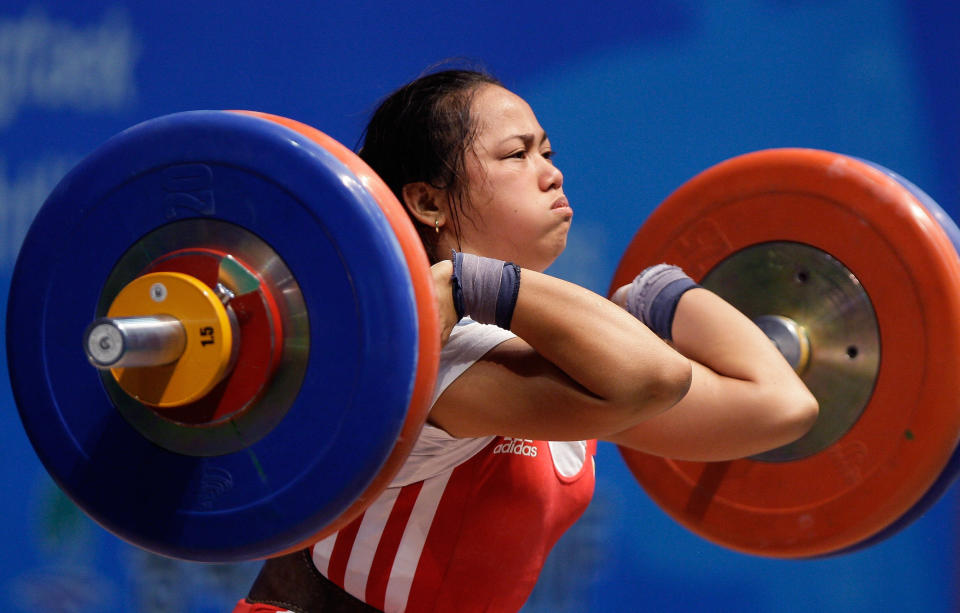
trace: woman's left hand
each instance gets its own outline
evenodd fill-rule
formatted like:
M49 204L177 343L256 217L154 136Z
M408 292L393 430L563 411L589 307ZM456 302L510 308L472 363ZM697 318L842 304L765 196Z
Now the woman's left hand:
M443 260L431 266L431 270L436 297L441 337L441 346L445 345L454 327L459 321L454 307L452 285L453 263L449 260Z

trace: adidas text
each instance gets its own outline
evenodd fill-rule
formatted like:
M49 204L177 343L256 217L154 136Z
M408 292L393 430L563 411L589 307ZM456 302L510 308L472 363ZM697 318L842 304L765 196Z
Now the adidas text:
M538 450L537 446L533 444L533 441L528 439L515 439L507 437L499 444L494 447L493 454L500 454L507 453L517 455L522 455L536 458Z

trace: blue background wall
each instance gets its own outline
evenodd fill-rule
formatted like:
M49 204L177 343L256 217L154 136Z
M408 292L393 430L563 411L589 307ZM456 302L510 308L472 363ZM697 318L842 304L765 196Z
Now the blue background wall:
M300 119L353 146L375 101L437 60L457 56L479 60L531 103L551 136L577 216L567 250L551 272L603 293L629 239L655 205L686 179L727 157L766 147L807 146L849 153L884 164L922 186L955 218L960 202L960 7L950 0L706 0L549 4L496 1L444 4L365 1L337 4L301 2L272 7L248 0L177 7L168 2L69 2L4 0L0 7L0 294L4 312L11 267L26 228L51 187L75 162L113 134L139 121L180 110L238 108L263 110ZM561 541L528 605L527 611L957 611L958 498L955 487L920 520L900 534L863 552L820 561L773 561L722 550L680 529L643 495L611 446L600 446L597 497L584 519ZM119 542L83 516L58 492L36 459L18 420L6 378L0 376L0 609L16 611L224 611L244 593L258 565L209 566L177 562L148 555Z

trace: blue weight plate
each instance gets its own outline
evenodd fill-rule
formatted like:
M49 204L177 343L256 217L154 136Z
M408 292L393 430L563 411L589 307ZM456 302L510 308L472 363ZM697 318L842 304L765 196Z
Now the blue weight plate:
M351 172L324 149L281 125L227 112L199 111L171 115L142 123L114 137L78 165L55 189L36 217L20 252L10 291L7 322L7 352L14 393L25 428L45 467L74 501L106 529L144 549L180 559L222 562L266 557L301 542L338 517L381 469L403 424L417 367L417 311L405 258L377 204ZM278 253L299 283L309 318L309 356L299 392L282 421L256 442L232 452L209 456L176 453L147 440L113 407L96 371L87 363L80 343L85 326L93 319L101 291L117 260L144 236L168 224L198 218L230 223L258 236Z
M861 158L854 158L882 172L897 181L911 193L927 210L937 221L944 230L954 247L960 252L960 229L949 214L931 197L916 185L888 168Z
M923 496L905 513L897 520L875 535L850 547L838 551L829 555L836 555L850 553L870 547L896 534L910 525L928 511L943 495L956 480L960 472L960 444L954 451L938 477ZM941 226L960 257L960 230L952 218L935 200L913 183L886 167L862 158L854 158L894 179L910 192L924 207Z

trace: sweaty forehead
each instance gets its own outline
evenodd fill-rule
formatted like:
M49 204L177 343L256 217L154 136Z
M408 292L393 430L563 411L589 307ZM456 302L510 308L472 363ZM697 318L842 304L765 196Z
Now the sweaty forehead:
M479 129L478 135L481 139L492 138L501 138L515 134L531 133L539 136L543 131L538 122L535 115L527 102L512 92L501 87L493 85L483 86L474 99L471 111Z

